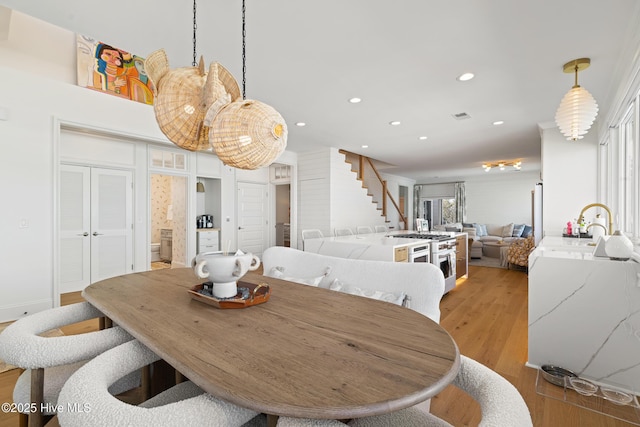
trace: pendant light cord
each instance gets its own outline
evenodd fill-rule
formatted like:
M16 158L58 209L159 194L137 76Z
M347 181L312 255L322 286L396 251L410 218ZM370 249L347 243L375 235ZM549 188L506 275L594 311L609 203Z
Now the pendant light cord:
M193 5L193 59L192 66L195 67L197 66L196 57L197 57L196 48L196 32L197 28L196 13L196 0L194 0Z
M246 23L245 12L246 14L245 0L242 0L242 96L243 100L246 99Z

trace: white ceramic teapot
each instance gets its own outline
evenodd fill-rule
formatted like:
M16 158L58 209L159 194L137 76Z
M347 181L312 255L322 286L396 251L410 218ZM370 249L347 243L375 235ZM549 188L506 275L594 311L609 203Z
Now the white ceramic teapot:
M245 254L240 250L234 254L225 254L221 252L209 252L197 255L194 261L194 271L197 276L203 279L209 279L213 284L212 292L214 297L221 298L229 298L237 295L237 280L243 276L249 271L256 270L260 265L260 259L251 253Z

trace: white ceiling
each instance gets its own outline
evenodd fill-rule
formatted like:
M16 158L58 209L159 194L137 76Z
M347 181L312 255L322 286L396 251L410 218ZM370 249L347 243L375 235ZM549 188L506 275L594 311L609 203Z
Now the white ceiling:
M573 84L573 75L562 73L562 64L576 58L591 57L591 67L579 74L579 83L593 94L600 106L600 120L605 116L621 74L632 58L622 58L622 52L639 31L640 3L636 0L476 0L462 1L406 0L385 1L377 0L246 0L246 96L272 105L284 116L289 128L288 151L302 152L326 145L364 154L390 165L385 172L413 178L420 182L448 181L482 173L482 162L523 159L523 172L540 169L540 137L538 125L552 123L558 103ZM0 4L142 56L164 47L172 68L190 66L193 58L193 0L111 0L103 4L81 0L0 0ZM203 55L206 63L219 61L242 83L241 0L200 0L197 5L197 55ZM458 82L455 77L469 70L477 76L469 82ZM464 112L472 118L458 121L451 115ZM349 104L351 96L364 99L360 104ZM401 120L401 126L389 126L391 120ZM307 122L306 127L296 127L295 122ZM491 124L498 120L506 122L499 127Z

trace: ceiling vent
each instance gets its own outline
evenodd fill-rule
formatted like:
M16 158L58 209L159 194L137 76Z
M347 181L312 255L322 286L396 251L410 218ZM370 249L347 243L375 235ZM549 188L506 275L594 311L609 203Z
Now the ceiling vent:
M457 120L462 120L471 118L471 116L465 112L460 112L462 113L458 113L451 115Z

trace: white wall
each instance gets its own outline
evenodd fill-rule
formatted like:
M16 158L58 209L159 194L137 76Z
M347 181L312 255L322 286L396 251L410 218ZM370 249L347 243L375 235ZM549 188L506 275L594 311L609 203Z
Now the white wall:
M345 161L345 156L335 148L330 148L330 228L332 233L335 228L351 228L355 235L357 226L368 226L372 228L376 225L385 225L385 219L371 197L367 194L368 190L362 187L362 182L357 180L357 174L351 170L351 165Z
M407 228L412 229L414 224L413 211L413 188L416 182L415 180L390 174L380 173L382 178L387 181L387 187L391 195L399 205L399 189L401 185L407 187L407 193L405 201L405 212L407 220ZM387 203L387 216L389 221L388 226L393 227L397 230L402 229L401 227L404 227L400 220L398 212L389 200Z
M54 250L57 152L60 123L72 124L75 129L85 127L125 136L129 140L149 141L168 148L177 148L167 141L156 123L153 107L75 86L75 37L73 33L12 11L9 36L0 42L0 105L8 114L7 120L0 121L0 140L3 145L3 155L0 159L0 186L3 202L0 216L0 323L57 305L57 295L54 290ZM148 185L146 143L136 143L135 155L136 179L134 183L135 247L134 271L146 270L149 250ZM196 163L201 176L221 177L221 241L231 240L234 247L236 232L235 195L236 169L228 167L203 168L207 162L197 162L195 153L189 153L190 165L188 188L195 190L197 172ZM188 226L194 233L190 249L195 255L195 195L188 200L192 214L187 220ZM268 181L268 173L241 174L243 179ZM297 161L297 155L285 153L280 157L289 163ZM197 152L197 157L211 155Z
M466 199L467 203L466 222L486 223L499 225L512 223L532 225L531 208L531 193L536 183L540 182L538 172L506 171L492 170L484 175L465 180Z
M577 141L567 141L555 126L542 130L542 171L543 193L543 235L560 236L567 222L576 220L582 208L587 205L597 201L597 161L598 149L597 136L595 132L589 132L584 139ZM593 210L584 214L587 219L595 216L598 210Z

